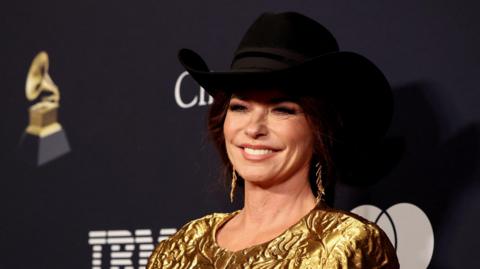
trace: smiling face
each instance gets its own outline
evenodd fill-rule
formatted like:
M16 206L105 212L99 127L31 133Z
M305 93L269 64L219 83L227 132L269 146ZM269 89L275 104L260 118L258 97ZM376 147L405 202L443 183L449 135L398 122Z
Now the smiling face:
M264 91L245 91L238 95L233 95L230 101L223 128L226 150L230 161L237 172L248 182L263 186L270 186L294 178L301 180L308 180L309 166L313 151L313 134L301 107L286 95L276 90L266 90Z

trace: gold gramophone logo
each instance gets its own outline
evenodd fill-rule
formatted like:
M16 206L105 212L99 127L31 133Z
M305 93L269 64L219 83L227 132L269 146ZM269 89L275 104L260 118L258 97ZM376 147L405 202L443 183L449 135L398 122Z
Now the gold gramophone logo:
M19 151L22 159L37 166L42 165L63 155L70 151L68 141L64 130L58 121L58 113L60 97L60 92L58 87L53 81L48 73L49 63L48 53L44 52L40 52L33 60L28 73L26 83L26 96L29 101L40 100L29 108L29 124L20 140Z

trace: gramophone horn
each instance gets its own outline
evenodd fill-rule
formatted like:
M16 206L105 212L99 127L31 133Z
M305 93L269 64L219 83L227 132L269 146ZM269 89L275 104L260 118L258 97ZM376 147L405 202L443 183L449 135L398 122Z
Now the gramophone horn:
M26 97L31 101L35 99L39 96L41 92L50 92L53 94L42 99L45 101L52 101L58 103L60 96L58 88L52 80L48 73L49 61L47 52L41 51L33 60L28 72L26 84Z

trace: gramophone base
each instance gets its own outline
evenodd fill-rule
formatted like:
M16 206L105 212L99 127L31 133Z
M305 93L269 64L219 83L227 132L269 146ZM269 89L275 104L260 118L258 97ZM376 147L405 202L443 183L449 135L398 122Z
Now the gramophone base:
M19 157L28 163L36 166L40 166L57 158L69 152L70 150L69 144L65 133L63 129L44 137L42 137L25 132L22 136L19 144L18 151Z

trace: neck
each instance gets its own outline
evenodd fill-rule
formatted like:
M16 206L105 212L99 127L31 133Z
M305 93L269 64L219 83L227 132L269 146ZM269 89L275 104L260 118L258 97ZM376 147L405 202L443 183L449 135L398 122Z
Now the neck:
M315 198L311 191L306 175L300 175L297 179L293 178L276 185L266 188L255 184L251 182L245 181L245 194L244 207L241 212L241 221L246 225L261 226L266 225L273 226L292 225L314 208L315 204Z

